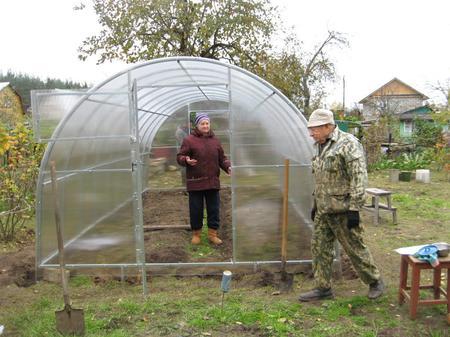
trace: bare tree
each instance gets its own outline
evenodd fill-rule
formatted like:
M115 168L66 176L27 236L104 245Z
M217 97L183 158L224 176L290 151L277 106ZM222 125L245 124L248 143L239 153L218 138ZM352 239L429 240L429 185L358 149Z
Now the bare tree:
M347 46L348 42L342 34L334 31L329 31L327 37L311 51L304 50L302 43L293 32L288 33L284 41L284 46L281 52L271 54L267 52L261 52L257 58L256 66L249 69L265 79L281 90L300 110L302 110L305 116L309 115L311 111L320 106L326 94L325 85L328 81L334 81L336 77L334 64L329 55L329 49L333 46Z
M312 53L303 53L300 58L302 72L302 76L300 86L303 98L303 107L305 114L309 115L312 110L317 107L317 102L322 100L325 93L323 84L327 81L334 80L336 76L335 71L334 64L330 59L326 50L333 46L348 46L349 42L341 33L334 31L328 31L328 35L315 49ZM312 93L313 89L316 93Z
M437 91L444 96L446 104L444 107L447 111L449 109L450 105L450 78L443 82L438 81L434 84L430 84L429 87L433 90Z
M379 94L370 98L369 101L364 104L370 108L372 112L371 114L376 116L379 121L383 121L381 129L384 129L384 138L390 142L400 137L399 125L399 114L403 111L405 111L403 107L401 101L395 93L387 89L382 89Z

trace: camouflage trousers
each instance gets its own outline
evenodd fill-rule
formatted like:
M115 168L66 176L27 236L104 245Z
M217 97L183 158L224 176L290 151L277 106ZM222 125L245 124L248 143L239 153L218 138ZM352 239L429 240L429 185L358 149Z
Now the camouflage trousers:
M323 288L330 288L332 276L332 265L335 254L335 245L336 238L350 259L354 268L363 282L367 284L372 283L380 278L380 273L374 262L371 254L368 248L364 243L363 238L363 229L361 225L355 228L348 229L347 224L347 218L345 214L318 214L315 218L315 224L311 246L313 258L313 270L316 287Z

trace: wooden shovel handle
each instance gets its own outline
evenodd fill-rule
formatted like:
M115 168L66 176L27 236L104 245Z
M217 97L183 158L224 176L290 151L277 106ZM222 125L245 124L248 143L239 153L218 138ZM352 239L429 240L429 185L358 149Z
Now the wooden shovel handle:
M66 307L70 307L70 302L68 292L68 283L65 272L64 249L62 233L61 228L61 220L58 193L57 183L55 162L51 160L50 164L51 178L52 191L54 199L54 212L56 228L58 248L58 255L60 267L61 277L61 281L63 289L63 293L64 301Z

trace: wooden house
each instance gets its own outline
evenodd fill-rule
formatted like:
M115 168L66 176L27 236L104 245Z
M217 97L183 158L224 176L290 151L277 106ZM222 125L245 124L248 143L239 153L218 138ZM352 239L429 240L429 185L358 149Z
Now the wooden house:
M8 82L0 82L0 122L8 125L12 125L16 122L24 118L25 112L23 107L22 100L21 96L14 90Z
M363 105L362 114L365 120L376 119L384 115L399 115L405 112L424 106L424 101L430 98L400 80L394 77L393 79L377 89L366 97L362 99L359 103Z
M397 78L394 78L358 102L363 105L362 114L365 121L375 120L382 116L394 116L398 118L400 123L400 137L410 137L414 129L414 120L417 118L422 119L431 120L430 114L433 110L425 105L425 101L430 98Z

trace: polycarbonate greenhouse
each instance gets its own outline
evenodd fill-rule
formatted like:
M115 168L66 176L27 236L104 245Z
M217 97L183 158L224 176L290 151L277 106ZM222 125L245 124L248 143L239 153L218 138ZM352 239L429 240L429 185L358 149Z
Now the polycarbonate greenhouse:
M312 146L304 117L288 99L270 84L245 70L229 64L202 58L177 57L160 59L137 65L116 75L87 91L33 91L32 98L34 131L38 140L48 142L39 175L37 189L37 267L57 267L57 249L54 201L50 173L50 163L54 162L56 168L61 219L64 242L66 264L68 268L112 268L125 273L129 270L140 271L145 282L146 271L183 270L188 271L200 266L204 271L242 266L280 265L280 231L285 159L290 159L289 188L288 266L310 262L309 244L312 224L309 218L312 192L312 177L310 169ZM212 127L232 162L232 175L221 183L231 193L231 254L223 259L191 259L187 261L145 261L147 245L163 245L162 240L154 241L144 233L143 194L156 188L149 182L163 179L164 172L155 175L153 163L159 158L163 158L164 165L179 173L179 167L174 164L176 149L174 134L177 126L187 122L193 112L207 112L211 117ZM145 201L159 208L159 200L156 194ZM186 246L189 242L179 242Z

